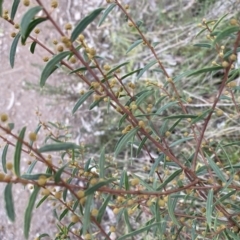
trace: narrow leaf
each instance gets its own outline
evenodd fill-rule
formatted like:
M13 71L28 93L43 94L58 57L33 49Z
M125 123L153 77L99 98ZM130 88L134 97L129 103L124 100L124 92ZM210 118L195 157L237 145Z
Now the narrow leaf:
M42 10L42 7L40 6L36 6L32 8L27 11L22 18L20 25L21 36L25 38L26 33L30 23L37 13Z
M48 77L52 74L53 70L57 69L56 68L56 65L72 52L68 51L64 51L66 52L62 52L56 55L49 61L47 63L45 67L42 72L40 80L40 85L42 88L45 84Z
M7 214L10 220L13 222L15 221L15 215L13 199L12 192L12 183L8 183L5 188L4 193L5 206Z
M32 214L33 209L38 193L40 189L39 187L35 186L33 191L30 197L27 208L25 212L24 221L24 234L25 238L27 238L28 240L30 227Z
M40 152L44 152L59 151L73 149L75 148L79 148L79 146L74 143L68 142L64 142L66 143L62 143L52 144L46 145L40 148L39 151Z
M214 25L212 29L213 32L216 28L221 22L229 13L228 13L224 15L214 24Z
M131 45L130 46L127 50L126 53L127 54L136 47L144 41L141 39L140 39L136 41Z
M87 196L94 193L100 188L106 185L115 180L116 179L111 178L113 179L109 179L105 181L100 181L100 182L96 184L91 187L90 187L86 190L85 191L85 196Z
M201 114L191 121L191 124L194 124L202 120L208 115L210 114L211 111L212 113L212 109L208 109L206 110Z
M136 70L135 70L127 74L122 77L121 76L121 80L122 80L128 77L129 76L130 76L136 73L138 73L143 69L138 69Z
M14 67L15 57L17 46L20 36L21 36L19 32L15 37L13 41L11 46L9 60L10 58L10 64L12 68Z
M172 220L174 224L180 227L180 224L175 216L175 215L174 211L177 203L177 199L179 199L177 197L173 198L175 196L173 195L169 195L168 198L167 207L168 205L168 211L169 215Z
M162 223L156 222L155 223L147 225L147 226L140 228L132 232L122 236L117 239L119 240L130 239L135 236L143 232L147 232L148 231L153 227L154 227Z
M75 105L72 111L72 114L74 114L78 109L85 101L85 100L95 91L91 90L87 92L81 96Z
M98 25L99 26L101 26L104 21L108 15L113 9L116 5L117 4L114 3L110 4L108 8L104 10L106 11L103 12L103 14L100 19Z
M38 173L36 174L25 174L21 175L21 179L22 178L29 180L37 180L42 176L46 176L47 178L53 176L51 174L47 173Z
M47 234L46 233L42 234L38 237L39 239L39 240L44 237L51 237Z
M104 178L105 176L105 149L103 146L103 148L100 155L99 164L99 176L100 178Z
M226 183L226 180L222 172L214 161L208 156L207 155L207 159L209 163L209 164L215 173L218 178L223 182Z
M170 147L178 146L180 144L184 142L186 142L190 140L194 139L194 137L184 137L186 138L182 138L170 144Z
M207 223L209 227L210 230L211 228L212 219L213 205L213 189L211 189L208 193L207 201L206 206L206 215Z
M103 8L99 8L97 9L96 9L82 20L80 21L73 31L71 35L71 41L74 42L77 38L85 29L93 20L94 22L94 19L105 9Z
M146 93L140 94L142 95L138 97L136 101L136 105L138 106L148 97L152 95L153 95L153 91L151 90L149 91L144 92Z
M212 48L212 45L208 43L198 43L193 45L194 46L204 48L210 48L208 49Z
M38 208L48 197L48 195L44 195L46 196L42 197L42 199L37 203L36 208Z
M33 42L30 47L30 51L33 55L34 54L35 48L37 44L36 42Z
M120 139L117 144L115 148L115 156L117 156L129 140L134 136L135 136L135 135L139 129L140 128L135 128L133 129L126 134L121 138Z
M150 61L140 72L137 76L137 80L138 79L150 68L157 63L157 60L153 59L155 60Z
M211 72L219 70L223 68L222 66L213 66L215 67L210 67L199 69L190 73L189 75L188 73L188 77L191 76L203 73Z
M223 38L228 37L233 33L235 33L239 31L240 29L240 27L238 26L233 26L229 27L220 32L216 37L213 43L214 44L218 42L223 39Z
M106 75L108 75L115 72L116 70L121 68L121 67L126 65L129 64L129 61L122 63L114 67L108 72L107 73Z
M64 216L68 213L69 209L67 207L66 210L65 208L61 214L60 213L59 220L63 220L61 219L64 218Z
M2 164L3 170L6 174L7 173L6 164L6 158L9 144L6 144L3 150L2 155Z
M178 169L180 170L177 170L166 179L157 189L157 191L161 190L163 188L176 177L181 174L182 170L183 169Z
M86 234L88 229L90 226L90 215L91 207L94 195L95 194L92 194L87 197L85 206L84 215L82 226L83 234L84 235Z
M61 179L61 176L64 170L68 165L70 163L68 163L66 164L59 169L58 170L55 175L54 178L55 183L59 183Z
M176 100L175 102L170 102L166 104L157 110L156 114L159 114L168 109L168 108L177 104Z
M18 140L16 144L15 152L14 157L14 171L17 177L18 176L19 178L20 174L20 164L22 148L22 141L23 141L26 129L26 127L24 127L21 131L19 135Z
M79 68L74 70L69 73L69 74L73 74L73 73L86 71L89 70L85 67L81 67ZM88 67L92 69L97 68L96 66L90 66Z
M27 29L26 30L25 34L26 35L22 36L21 40L22 44L25 44L26 41L29 36L34 28L39 24L47 20L49 18L38 18L34 20L30 22L30 23Z
M97 220L100 224L103 217L109 202L111 198L111 195L109 194L103 203L99 210L97 217Z
M14 0L14 1L12 5L11 14L10 18L12 19L10 20L14 20L15 15L20 2L20 0Z
M2 9L3 1L5 0L0 0L0 16L2 16L2 11L3 7Z

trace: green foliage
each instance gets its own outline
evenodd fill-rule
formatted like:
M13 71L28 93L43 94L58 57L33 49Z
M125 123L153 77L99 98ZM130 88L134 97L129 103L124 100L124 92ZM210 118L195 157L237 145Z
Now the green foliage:
M53 55L41 70L40 83L41 88L49 86L46 82L56 69L77 79L77 83L81 82L83 88L71 104L72 114L79 122L86 109L101 113L101 117L106 117L111 140L107 143L100 141L94 149L95 128L86 136L93 140L92 146L74 142L74 126L64 126L58 123L40 120L34 132L30 133L28 142L25 136L27 127L23 127L19 133L15 131L13 123L8 123L8 116L2 113L0 126L1 132L0 138L6 142L2 152L2 172L0 172L0 182L5 183L4 198L7 215L11 221L15 221L15 214L12 187L14 183L33 185L33 190L29 198L24 217L24 235L26 239L30 237L30 229L34 205L37 209L50 200L58 231L55 239L98 239L111 239L114 233L117 239L132 239L136 237L143 239L197 239L238 239L240 212L239 204L239 178L238 149L239 141L219 132L218 122L222 119L227 127L235 129L239 124L239 88L236 84L235 78L239 75L239 70L235 68L240 41L239 20L232 18L229 22L227 13L217 20L202 20L200 33L196 34L200 41L189 48L193 48L193 56L189 57L189 61L199 58L198 51L215 54L214 58L199 66L181 67L180 72L168 73L164 59L160 59L158 49L160 41L150 41L144 20L135 19L128 10L129 6L123 6L117 1L93 11L81 19L72 31L69 23L66 36L51 13L56 6L52 0L52 11L46 8L37 0L38 5L30 8L21 18L20 31L14 38L10 51L10 64L13 68L20 37L22 45L31 40L29 51L34 55L38 49L43 48ZM85 31L89 29L91 35L96 33L89 28L100 18L98 26L102 25L113 12L120 12L124 17L123 28L128 28L129 41L125 40L123 46L125 55L110 66L97 48L91 46L85 36ZM55 49L30 35L41 22L51 23L60 36L60 40L64 46L64 51ZM215 89L213 101L207 100L195 93L193 89L184 87L188 81L202 88L204 83L211 87L214 75L222 73L219 88ZM13 19L18 11L19 1L13 1L10 19L7 12L2 13L3 2L0 0L0 15L11 24L15 24ZM149 50L146 59L138 59L137 52L139 48ZM33 159L27 168L22 160L25 154ZM13 164L7 159L10 150L14 150L14 159ZM52 233L42 233L38 238L52 237ZM43 9L43 17L35 16ZM101 126L96 125L97 130L101 130ZM117 137L111 132L117 131ZM68 81L65 86L70 85Z

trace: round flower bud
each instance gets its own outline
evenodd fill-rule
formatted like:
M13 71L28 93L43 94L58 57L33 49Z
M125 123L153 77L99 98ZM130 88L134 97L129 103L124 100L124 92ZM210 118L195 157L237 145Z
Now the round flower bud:
M57 8L58 6L58 1L54 0L52 0L51 5L52 8Z
M68 24L65 24L65 29L67 30L71 30L72 29L72 25L70 23L66 23Z
M30 4L30 0L23 0L23 5L25 6L29 6Z
M29 140L33 142L37 140L37 134L35 132L31 132L29 135Z
M2 122L6 122L8 119L8 115L6 114L1 114L1 120Z
M79 221L79 217L78 216L74 214L71 218L71 222L74 223L80 222Z
M230 21L230 24L233 25L238 25L238 23L237 19L232 18Z
M58 45L57 48L58 53L59 52L63 52L64 48L62 45Z
M98 210L94 208L93 210L92 208L91 215L95 217L97 216L99 211Z
M222 67L225 68L229 67L229 63L227 61L223 61L222 63Z
M14 32L13 33L12 31L11 36L13 39L16 35L16 33Z
M34 32L37 34L41 33L40 32L40 30L41 29L38 28L34 29Z
M8 162L6 163L6 167L8 170L12 170L13 166L13 163L12 162Z
M50 61L49 60L49 57L45 56L44 58L43 56L43 61L46 62Z

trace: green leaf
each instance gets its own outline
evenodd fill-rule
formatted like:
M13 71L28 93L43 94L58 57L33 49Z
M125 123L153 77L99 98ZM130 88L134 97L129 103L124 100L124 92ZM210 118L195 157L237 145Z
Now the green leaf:
M42 176L51 177L52 175L48 173L38 173L36 174L25 174L21 175L21 179L22 178L29 180L38 180L40 176L41 177Z
M26 129L26 127L24 127L21 131L18 137L18 141L17 141L15 150L14 159L14 171L16 175L16 176L20 177L20 164L22 148L22 141L23 141Z
M174 101L176 102L170 102L166 104L157 110L156 114L159 114L166 110L170 107L175 105L179 102Z
M96 9L82 20L80 21L73 31L71 35L71 41L74 42L77 38L85 29L93 20L94 22L94 19L105 9L103 8L99 8L97 9Z
M69 74L73 74L73 73L86 71L89 69L86 67L81 67L79 68L74 70L69 73ZM97 68L96 66L90 66L88 67L92 69Z
M113 179L109 179L105 181L101 181L98 183L90 187L86 190L85 191L85 196L87 196L94 193L100 188L106 185L115 180L116 179L111 178Z
M78 109L85 101L94 91L95 90L91 90L87 92L82 95L77 102L74 107L72 111L72 114L74 114Z
M46 233L42 234L38 237L39 239L39 240L44 237L51 237L47 234Z
M10 130L13 130L14 128L14 123L8 123L7 125Z
M102 217L103 217L109 202L111 198L111 195L109 194L104 201L102 205L99 210L97 217L97 222L101 223Z
M10 64L13 69L14 66L15 56L18 42L21 35L20 34L19 32L15 37L12 43L10 51L10 55L9 60L10 58Z
M203 33L203 32L207 30L207 28L202 29L199 33L197 33L195 37L197 37Z
M190 140L194 139L194 137L184 137L186 138L182 138L170 144L170 147L178 146L180 144L184 142L186 142Z
M134 73L138 73L143 69L138 69L136 70L135 70L127 74L122 77L121 76L121 80L122 80L128 77L129 76L133 75Z
M64 51L66 52L62 52L54 56L53 57L52 59L48 61L45 67L42 72L40 80L40 85L42 88L45 84L47 79L52 73L56 68L56 65L71 53L70 51Z
M2 11L3 7L2 9L3 1L5 0L0 0L0 16L2 16Z
M99 100L95 101L89 106L89 110L91 110L95 107L98 106L101 101L103 101L103 97L102 96Z
M3 170L6 174L7 173L6 164L6 158L9 144L6 144L3 150L2 155L2 164Z
M157 225L161 224L160 222L156 222L152 224L150 224L148 225L138 229L132 232L118 238L118 240L130 239L135 236L143 232L147 232L148 231L153 227L157 226Z
M147 91L139 96L136 101L136 105L138 106L148 97L152 95L153 95L153 90L148 90L150 91Z
M210 48L208 49L212 48L212 44L206 43L198 43L193 45L194 46L204 48Z
M66 164L60 168L59 168L54 177L54 179L55 183L59 183L61 179L61 176L64 170L68 165L70 163L68 163Z
M103 179L105 176L105 149L103 146L103 148L100 155L99 166L99 177Z
M138 79L150 68L157 63L157 60L153 59L155 60L150 61L140 72L137 76L137 80Z
M30 51L33 55L34 54L35 48L37 44L36 42L33 42L30 47Z
M27 11L22 18L20 25L20 29L21 35L24 39L25 38L29 25L32 20L38 12L42 10L42 7L40 6L36 6L32 8Z
M140 39L136 41L131 45L130 46L127 50L126 53L127 54L136 47L140 44L144 42L142 41L144 40Z
M138 147L137 151L136 156L138 156L143 147L148 139L148 138L146 135L142 140Z
M221 171L217 165L211 158L212 157L207 156L207 161L208 159L209 164L215 173L218 178L223 182L226 183L226 180L224 176L222 171Z
M36 160L34 160L29 167L26 173L30 174L31 173L35 166L38 161Z
M211 189L208 193L207 201L206 206L206 215L207 223L209 227L210 230L211 228L212 219L213 205L213 189Z
M160 154L157 159L154 159L154 165L153 163L150 171L149 174L150 177L152 177L154 173L159 165L160 162L163 162L164 158L164 154Z
M13 222L15 221L15 215L13 199L12 192L12 183L8 183L5 188L4 193L5 206L7 214L10 220Z
M100 19L98 25L99 26L101 26L104 21L108 15L113 9L116 5L117 4L114 3L110 4L108 8L104 10L106 11L103 12L103 14Z
M13 22L18 6L20 2L20 0L14 0L13 5L12 3L11 16L10 17Z
M68 142L64 142L66 143L62 143L52 144L46 145L44 146L39 149L38 148L39 152L44 152L59 151L68 150L78 148L80 147L74 143Z
M94 195L95 194L92 194L88 196L87 197L85 205L84 216L82 224L83 235L85 235L87 233L88 229L90 226L90 218L91 212L90 214L91 208L91 207L94 197L93 199Z
M182 169L179 169L177 170L170 175L157 189L157 191L161 190L163 188L176 177L182 173Z
M45 196L41 198L41 200L37 203L36 208L38 208L48 197L48 195L45 195Z
M175 197L173 196L175 195L169 195L168 198L167 207L168 205L168 211L169 215L172 220L174 224L180 227L181 226L176 217L175 218L175 214L174 211L177 203L177 199L179 198ZM172 199L173 198L175 199Z
M110 75L110 74L115 72L115 71L123 66L127 65L128 63L129 65L129 61L122 63L114 67L108 72L107 73L106 75Z
M191 120L191 124L194 124L202 120L208 115L210 114L211 111L212 113L212 109L208 109L206 110L201 114L194 119L193 120L192 122Z
M133 226L132 228L131 224L129 220L129 216L127 210L128 209L124 209L124 218L125 226L127 227L127 231L130 232L133 230Z
M240 27L238 26L233 26L229 27L220 32L216 37L213 43L214 44L215 44L226 37L228 37L232 34L238 32L240 29Z
M214 67L210 67L199 69L190 73L189 75L188 73L188 77L191 76L203 73L216 71L221 69L224 67L220 66L212 66Z
M221 22L229 13L228 13L224 15L214 24L214 25L212 29L213 32L216 28Z
M123 137L119 139L118 143L116 145L115 149L114 153L115 151L115 156L117 156L129 140L134 136L135 136L135 135L139 129L140 128L135 128L133 129L124 135L123 136Z
M126 114L123 114L119 121L118 128L119 130L122 124L128 116L128 114L124 113Z
M66 210L65 208L61 214L60 213L59 220L63 220L61 219L64 218L64 216L68 213L69 209L67 207Z
M164 120L169 119L181 119L192 118L190 119L195 118L198 116L194 115L186 114L183 114L179 115L173 115L166 117L164 117Z
M37 196L40 189L39 187L35 186L33 191L30 197L27 208L25 212L24 221L24 234L25 238L27 238L28 240L30 227L31 222L32 212Z
M34 20L30 22L30 23L28 27L24 36L22 36L21 40L22 44L25 44L26 41L33 29L39 24L47 20L49 18L38 18Z

